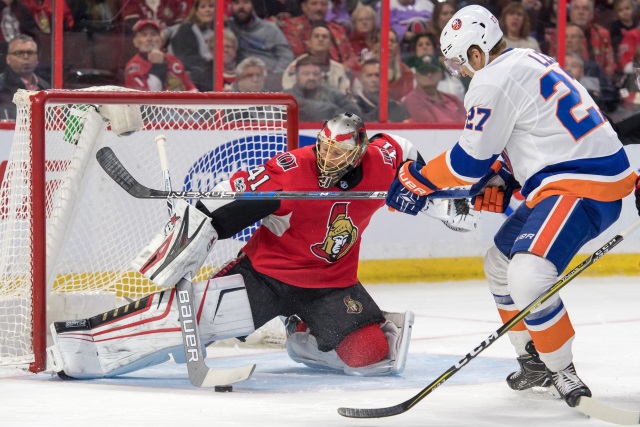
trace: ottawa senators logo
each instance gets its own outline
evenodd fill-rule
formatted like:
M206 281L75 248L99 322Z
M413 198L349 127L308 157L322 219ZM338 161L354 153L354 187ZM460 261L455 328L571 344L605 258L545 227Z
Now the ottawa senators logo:
M343 301L347 307L347 313L350 314L359 314L362 312L363 308L362 304L359 302L350 298L350 296L343 297Z
M312 245L310 249L315 256L324 259L328 262L335 262L344 256L354 244L358 237L358 229L348 216L347 211L348 203L336 203L332 208L327 227L328 231L323 242Z

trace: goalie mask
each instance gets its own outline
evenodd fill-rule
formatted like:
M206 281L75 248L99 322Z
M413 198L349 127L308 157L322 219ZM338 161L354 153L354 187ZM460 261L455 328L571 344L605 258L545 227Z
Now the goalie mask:
M481 6L471 5L461 9L451 18L442 31L440 38L441 49L445 59L445 65L452 76L459 76L462 66L466 67L474 73L479 70L474 70L468 62L467 50L472 46L478 46L485 54L485 67L488 63L490 50L504 37L498 21L488 10Z
M351 113L341 113L326 122L318 134L315 149L319 174L318 183L321 188L329 188L333 186L347 173L359 165L369 143L364 123L360 117Z

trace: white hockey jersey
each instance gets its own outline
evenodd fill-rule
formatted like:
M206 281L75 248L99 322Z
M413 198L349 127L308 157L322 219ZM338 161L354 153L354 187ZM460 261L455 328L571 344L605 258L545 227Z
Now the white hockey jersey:
M422 172L429 180L440 188L472 184L484 175L497 157L502 154L521 186L529 208L548 196L562 194L604 201L613 201L623 198L633 190L636 175L630 166L625 152L615 132L584 87L563 70L554 59L530 49L509 49L474 75L464 101L468 116L462 136L452 149L429 162Z

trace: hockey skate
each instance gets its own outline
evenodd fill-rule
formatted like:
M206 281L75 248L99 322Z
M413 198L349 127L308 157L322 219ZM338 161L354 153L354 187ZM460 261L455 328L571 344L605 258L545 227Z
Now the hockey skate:
M555 387L563 400L571 407L575 407L579 403L580 397L584 396L591 397L592 395L590 390L577 375L573 363L562 370L557 372L552 372L547 369L548 378L552 380Z
M520 370L512 373L506 378L507 383L511 389L519 391L529 389L533 387L550 387L552 384L552 380L547 374L546 365L541 361L532 341L530 341L525 348L529 355L521 356L516 359L520 365Z

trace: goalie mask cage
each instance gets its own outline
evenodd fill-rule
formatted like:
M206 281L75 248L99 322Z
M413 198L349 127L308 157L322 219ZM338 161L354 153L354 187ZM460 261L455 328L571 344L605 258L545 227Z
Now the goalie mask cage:
M153 188L164 188L158 152L154 139L159 133L166 136L166 147L174 190L208 191L237 170L259 166L274 155L298 147L298 110L294 98L285 94L139 92L110 87L76 91L58 90L37 92L19 91L14 98L18 110L14 139L0 194L0 365L22 366L34 372L45 370L48 325L55 321L84 318L113 309L157 291L153 284L131 268L130 263L168 220L166 201L135 199L124 192L97 164L94 153L103 146L111 147L127 169L144 184ZM194 281L203 280L235 256L256 227L250 227L232 238L218 242ZM128 118L141 117L143 129L118 136L113 131L119 129L114 116L105 112L123 110L127 104L136 114L126 114Z

